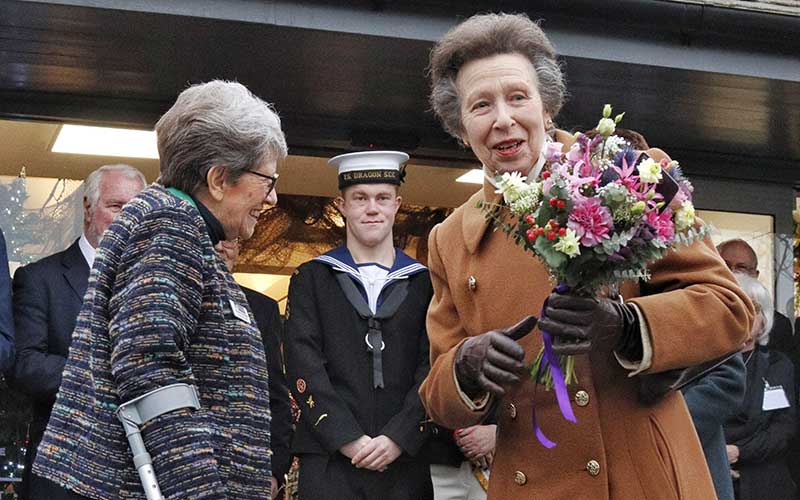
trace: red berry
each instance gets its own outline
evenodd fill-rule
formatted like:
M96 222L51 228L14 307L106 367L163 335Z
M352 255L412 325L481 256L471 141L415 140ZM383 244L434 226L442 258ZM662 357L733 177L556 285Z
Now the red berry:
M559 200L555 198L551 198L549 201L549 203L551 207L555 207L559 201Z
M558 228L559 226L558 222L554 220L551 219L549 223L553 228Z
M526 230L526 236L529 241L534 241L538 236L537 232L533 228Z
M524 221L528 224L533 224L534 222L534 217L531 215L529 214L524 217Z
M564 228L560 228L558 231L559 236L565 236L566 234L566 229Z
M554 231L549 231L546 236L548 240L554 240L556 235Z
M566 206L566 202L563 200L558 200L557 203L557 208L562 209L564 209Z
M548 171L544 171L543 173L542 171L541 177L546 180L547 179L551 176L551 173Z
M545 231L544 228L540 227L537 227L537 231L538 235L543 235Z

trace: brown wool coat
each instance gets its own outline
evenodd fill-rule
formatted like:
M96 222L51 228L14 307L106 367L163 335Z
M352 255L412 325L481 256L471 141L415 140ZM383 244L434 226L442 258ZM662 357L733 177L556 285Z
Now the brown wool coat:
M489 500L605 500L707 500L716 498L703 453L682 396L674 392L650 407L638 402L638 381L618 364L609 345L601 345L589 354L576 357L577 383L568 388L578 424L566 421L560 415L554 393L532 383L527 377L496 405L499 431L489 490ZM454 360L457 349L466 338L513 324L527 314L537 315L553 285L540 262L514 244L502 231L491 231L477 204L479 200L499 198L488 184L430 233L429 264L435 294L426 319L431 346L431 372L419 391L431 419L451 429L472 425L485 419L487 411L472 411L459 397L454 380ZM624 297L639 305L649 329L654 352L649 374L691 365L737 350L744 341L753 317L752 307L708 239L672 253L650 267L653 279L639 287L630 283L622 287ZM529 365L541 348L541 333L537 329L521 340ZM531 423L533 405L542 430L558 446L546 450L535 438ZM595 460L600 470L586 465ZM475 287L467 285L472 276Z

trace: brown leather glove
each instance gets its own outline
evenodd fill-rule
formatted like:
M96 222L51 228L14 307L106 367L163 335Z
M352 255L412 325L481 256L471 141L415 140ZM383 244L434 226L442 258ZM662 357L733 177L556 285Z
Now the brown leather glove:
M552 335L554 353L558 355L568 355L588 353L593 346L606 341L613 342L613 349L629 360L638 360L642 358L641 336L638 316L633 305L605 298L582 297L564 293L553 292L547 300L543 316L539 323L539 329Z
M516 341L528 334L536 324L537 318L528 315L518 323L508 328L489 331L466 340L460 347L456 355L455 370L460 387L468 395L473 397L485 390L498 397L504 396L507 387L520 381L519 375L525 368L523 361L525 354L523 349Z

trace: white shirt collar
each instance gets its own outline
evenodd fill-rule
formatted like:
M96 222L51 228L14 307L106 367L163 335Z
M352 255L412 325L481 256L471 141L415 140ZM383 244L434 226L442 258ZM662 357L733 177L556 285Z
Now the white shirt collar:
M92 268L96 253L95 249L89 242L84 233L82 233L79 239L79 247L83 256L87 263L90 269Z
M539 176L544 165L546 161L544 154L542 152L539 157L538 161L533 167L526 178L526 182L529 184L535 181ZM483 169L485 177L492 186L497 187L497 184L492 173L488 169L484 164Z

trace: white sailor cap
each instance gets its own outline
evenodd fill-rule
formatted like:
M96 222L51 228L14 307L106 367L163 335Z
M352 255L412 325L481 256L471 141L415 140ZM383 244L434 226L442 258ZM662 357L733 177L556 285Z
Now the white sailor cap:
M405 177L405 164L409 159L409 155L405 153L396 151L364 151L339 155L329 160L328 164L338 169L339 186L340 190L355 184L386 183L400 185Z

